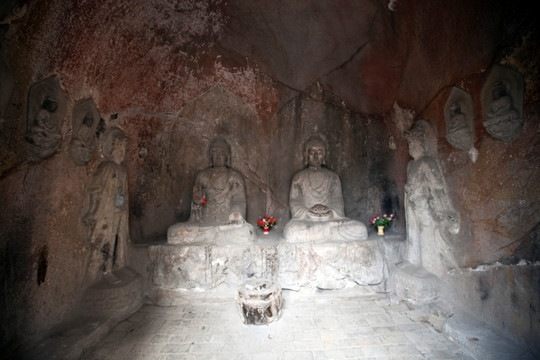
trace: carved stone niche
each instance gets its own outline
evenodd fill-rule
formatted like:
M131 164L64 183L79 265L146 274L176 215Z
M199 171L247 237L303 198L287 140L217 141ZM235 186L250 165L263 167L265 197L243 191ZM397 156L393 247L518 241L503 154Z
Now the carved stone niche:
M472 97L469 93L462 89L454 86L444 108L444 114L446 125L446 139L453 147L459 150L466 151L470 150L473 146L474 139L473 112L473 102Z
M505 143L509 143L517 137L524 126L523 109L524 81L521 74L505 66L499 65L495 65L490 72L482 89L481 98L483 110L484 120L483 124L487 132L494 138Z
M54 154L60 147L62 142L61 127L66 111L66 99L61 89L59 81L55 76L51 76L32 85L29 90L27 108L27 129L25 139L27 141L29 154L32 160L40 160L48 157Z
M97 149L97 137L96 133L98 125L100 121L100 115L92 98L88 98L75 105L72 114L72 137L69 148L70 154L74 162L78 165L84 165L88 163Z

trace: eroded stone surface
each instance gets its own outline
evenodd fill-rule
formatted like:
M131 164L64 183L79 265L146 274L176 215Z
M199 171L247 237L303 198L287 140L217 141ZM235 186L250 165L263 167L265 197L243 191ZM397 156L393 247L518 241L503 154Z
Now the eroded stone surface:
M484 120L483 124L487 132L494 138L505 143L509 143L519 135L523 127L525 120L523 117L523 99L524 85L522 76L516 71L501 65L495 65L491 71L482 90L482 104L484 112Z
M129 267L126 266L113 271L110 276L106 277L90 286L85 292L82 305L82 311L87 312L95 316L120 320L127 318L139 309L145 303L144 286L144 281L142 276Z
M7 108L11 98L14 85L14 78L12 73L2 57L0 57L0 115L0 136L2 135L5 122ZM3 36L1 36L0 39L3 40Z
M404 261L390 267L390 274L393 290L398 299L408 301L414 304L428 304L434 302L439 298L441 289L441 282L438 277L421 266L413 264L407 261Z
M237 308L243 320L244 324L255 325L264 325L278 320L280 316L282 305L282 290L280 286L271 280L258 278L254 278L247 281L238 289L236 297Z
M267 278L272 279L283 288L298 290L302 288L340 289L358 285L378 285L384 281L385 263L377 240L369 240L361 242L329 242L317 244L289 244L280 239L267 241L260 240L250 245L214 245L184 246L171 244L153 245L149 247L150 268L150 300L163 305L172 303L186 291L195 291L236 288L252 277Z
M48 157L55 153L60 148L62 141L61 127L63 122L66 111L66 99L60 86L60 82L56 76L51 76L32 85L28 92L27 115L27 129L25 137L29 153L31 159L38 160Z
M96 151L98 143L97 133L100 122L100 115L92 98L83 100L74 106L72 114L72 138L70 144L70 154L74 162L78 165L83 165L88 163Z
M457 87L454 87L445 105L444 111L446 126L446 139L454 148L464 151L468 151L473 146L474 138L474 129L473 120L474 116L473 109L473 101L471 95L467 92Z

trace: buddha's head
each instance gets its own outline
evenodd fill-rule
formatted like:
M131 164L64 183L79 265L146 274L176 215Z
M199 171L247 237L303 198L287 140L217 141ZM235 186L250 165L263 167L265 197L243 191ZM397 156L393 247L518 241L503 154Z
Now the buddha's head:
M314 168L318 168L325 164L326 147L326 143L317 135L313 135L305 142L304 149L304 161L305 165Z
M212 167L230 167L231 163L231 148L225 139L221 138L216 138L209 143L208 153L209 159Z

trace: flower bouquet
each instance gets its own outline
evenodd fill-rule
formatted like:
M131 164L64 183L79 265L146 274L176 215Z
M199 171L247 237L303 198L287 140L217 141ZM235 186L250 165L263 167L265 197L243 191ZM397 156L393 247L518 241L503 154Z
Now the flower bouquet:
M370 224L377 227L378 229L378 235L384 235L384 227L389 226L396 215L393 213L389 215L388 216L385 212L381 218L378 214L369 220Z
M264 217L260 217L257 223L262 229L263 227L263 232L264 234L268 234L270 228L274 226L277 220L278 219L266 216Z

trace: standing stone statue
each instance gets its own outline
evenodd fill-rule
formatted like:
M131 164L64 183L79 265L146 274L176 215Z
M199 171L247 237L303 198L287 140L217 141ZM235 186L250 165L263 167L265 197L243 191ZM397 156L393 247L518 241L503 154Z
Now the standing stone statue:
M325 167L326 144L320 137L315 135L307 140L304 147L304 157L307 167L294 175L291 186L289 204L292 218L284 228L284 237L289 242L355 241L367 239L367 229L363 223L346 218L344 214L344 204L340 179L336 173Z
M184 244L224 242L244 242L254 240L255 233L253 227L244 220L246 216L246 197L244 179L239 172L231 168L231 147L223 138L216 138L209 144L208 153L211 165L209 168L203 170L197 175L193 189L193 195L190 219L186 222L173 225L168 229L168 243Z
M25 137L28 144L28 148L31 158L35 160L43 159L55 153L60 147L62 142L61 127L66 111L66 100L61 90L59 81L56 77L52 76L34 84L29 91L27 109L27 131Z
M118 127L109 127L104 134L103 151L104 159L98 167L88 187L88 208L82 220L88 230L90 251L86 275L88 283L101 280L102 278L113 279L112 270L126 266L126 248L129 236L128 225L128 182L127 171L124 163L128 139Z
M417 120L405 135L409 145L409 152L412 158L407 167L407 183L405 187L405 206L407 233L407 247L406 260L413 264L424 268L437 276L442 277L452 268L457 268L451 237L459 232L460 226L459 215L452 206L446 183L436 157L436 131L431 123L425 120Z

